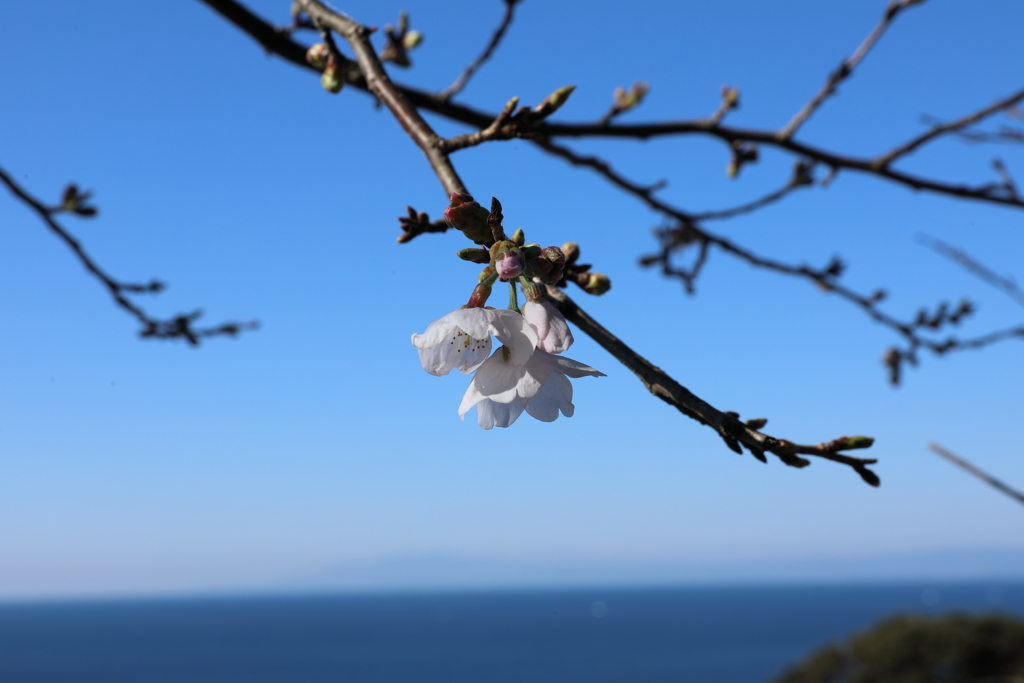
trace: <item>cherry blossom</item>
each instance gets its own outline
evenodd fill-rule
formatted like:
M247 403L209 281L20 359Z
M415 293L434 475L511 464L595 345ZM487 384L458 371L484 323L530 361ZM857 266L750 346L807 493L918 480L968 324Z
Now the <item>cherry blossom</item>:
M489 357L478 369L460 405L459 412L461 420L472 407L477 406L478 423L482 428L507 427L516 421L524 410L534 418L547 422L555 421L560 413L569 418L575 413L572 401L573 389L568 377L601 376L605 374L575 360L551 354L537 348L526 363L516 366L512 361L512 352L502 347Z
M505 309L473 308L461 308L430 324L424 334L412 334L412 344L418 348L421 365L428 373L438 376L446 375L454 368L465 374L473 372L485 362L492 348L491 335L497 337L509 351L510 365L520 366L528 361L537 345L537 333L520 313Z

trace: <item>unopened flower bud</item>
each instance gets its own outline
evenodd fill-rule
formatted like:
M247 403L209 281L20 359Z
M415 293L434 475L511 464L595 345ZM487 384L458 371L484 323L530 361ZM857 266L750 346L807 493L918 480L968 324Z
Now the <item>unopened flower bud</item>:
M486 222L490 212L475 201L470 195L458 193L452 193L450 199L451 203L444 213L446 221L450 227L460 230L471 240L475 243L488 246L493 243L492 233Z
M572 264L576 262L580 253L580 249L578 244L574 242L567 242L562 245L561 249L564 255L567 264Z
M580 276L580 280L586 279L581 284L582 288L589 294L596 295L601 295L610 290L611 286L610 280L606 275L599 273L585 273Z
M486 264L490 262L490 255L489 250L477 248L465 248L457 252L458 257L463 260L480 264Z
M328 46L323 43L315 43L306 51L306 61L315 68L322 69L326 67L330 54Z
M344 83L337 64L333 58L329 58L327 64L322 73L321 80L322 87L328 92L336 94L341 91Z
M565 256L561 250L557 247L552 246L543 249L535 260L531 262L533 273L543 284L555 284L562 279L565 262Z
M525 232L521 229L517 229L511 237L511 241L512 241L519 246L523 246L525 239Z
M494 243L490 251L495 270L500 278L507 280L516 278L523 272L525 265L522 253L516 244L507 240Z

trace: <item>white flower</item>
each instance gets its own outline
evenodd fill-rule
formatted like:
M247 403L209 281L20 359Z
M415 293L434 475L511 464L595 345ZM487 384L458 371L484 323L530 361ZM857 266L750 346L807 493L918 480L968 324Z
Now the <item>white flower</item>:
M464 397L459 412L461 420L473 406L477 407L479 425L485 429L510 426L525 411L536 419L547 422L557 419L559 411L568 418L574 414L574 406L571 401L573 389L568 377L605 376L601 372L574 360L550 354L538 348L525 364L516 366L512 361L512 353L501 347L479 367Z
M510 363L516 366L523 365L528 361L537 345L537 334L523 316L517 312L506 309L466 308L457 310L430 324L422 335L412 334L412 344L418 348L421 365L428 373L439 376L444 375L457 368L463 373L470 373L477 369L487 358L492 346L490 335L497 337L510 351Z
M538 337L537 348L548 353L557 354L566 351L574 341L572 334L564 317L549 301L543 301L542 303L528 302L524 305L522 310L525 317L536 332Z

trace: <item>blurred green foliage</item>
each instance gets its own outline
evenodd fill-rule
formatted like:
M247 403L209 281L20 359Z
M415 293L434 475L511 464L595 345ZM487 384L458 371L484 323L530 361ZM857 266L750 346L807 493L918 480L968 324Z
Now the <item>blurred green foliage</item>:
M961 683L1024 683L1024 621L998 616L969 616L956 614L942 617L897 616L883 621L870 630L854 636L847 643L827 646L817 651L776 679L773 683L933 683L940 682Z

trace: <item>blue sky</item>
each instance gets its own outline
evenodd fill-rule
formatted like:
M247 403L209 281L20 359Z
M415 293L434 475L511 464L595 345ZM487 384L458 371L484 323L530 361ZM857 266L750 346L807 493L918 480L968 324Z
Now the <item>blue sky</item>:
M613 290L601 299L571 292L594 317L705 400L748 417L767 416L771 434L809 443L855 433L874 435L883 487L872 490L846 469L819 461L802 471L731 454L713 434L650 396L631 374L581 333L569 354L609 375L575 381L576 416L545 425L524 417L509 429L486 432L455 414L469 378L428 376L420 367L408 336L465 302L478 270L452 255L465 244L453 233L394 244L406 204L438 216L447 202L423 157L390 116L357 91L328 96L310 74L273 57L198 2L150 5L111 1L12 5L0 30L0 164L36 196L55 199L68 180L95 191L100 218L64 222L104 267L125 280L163 279L171 288L145 304L158 315L203 307L208 321L259 318L261 330L195 348L137 340L135 327L42 224L9 196L0 197L0 499L0 597L274 589L327 567L436 553L507 562L657 563L695 561L743 564L910 553L1024 551L1024 516L1019 506L927 452L926 441L939 443L1023 488L1021 344L925 360L900 389L888 388L879 356L896 339L857 310L803 282L761 272L714 253L693 297L636 262L653 248L658 216L600 180L514 140L460 152L453 159L472 193L501 198L508 226L543 244L579 241L584 259L612 277ZM884 3L636 2L629 13L594 12L590 3L543 3L524 1L503 48L459 99L493 111L515 94L532 104L566 83L578 86L557 120L590 121L605 113L614 87L647 79L653 90L632 121L701 116L714 111L723 82L742 88L742 106L730 123L771 128L784 124L876 23ZM845 281L863 291L888 288L887 311L910 318L920 306L968 296L981 305L962 333L979 333L1020 321L1020 307L914 240L922 231L964 248L998 272L1024 277L1021 212L922 194L850 173L826 188L805 191L759 213L712 227L767 256L819 265L840 254L850 265ZM877 153L922 130L920 115L959 116L1020 88L1022 5L1008 0L931 2L905 13L857 72L800 132L800 139L850 153ZM606 157L640 183L669 179L664 198L692 211L721 208L760 196L786 179L792 159L769 150L736 181L725 178L726 152L718 142L686 137L646 142L587 141L576 148ZM405 7L426 38L409 71L393 70L396 81L442 89L480 49L502 13L497 2L348 2L342 9L364 23L383 25ZM990 183L996 154L1022 177L1021 149L979 147L948 141L909 157L902 167L956 181ZM251 2L263 16L285 22L288 2ZM466 130L430 117L445 136Z

